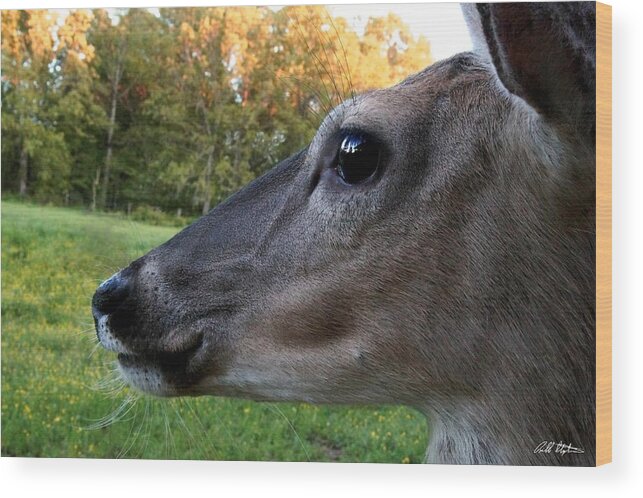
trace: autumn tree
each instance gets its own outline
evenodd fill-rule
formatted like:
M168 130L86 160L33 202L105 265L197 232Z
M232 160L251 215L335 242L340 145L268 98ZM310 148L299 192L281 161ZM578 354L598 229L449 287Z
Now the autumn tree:
M392 85L431 62L427 40L415 38L401 20L394 15L369 19L362 33L354 30L344 18L331 16L323 6L291 6L278 9L265 7L216 8L73 10L60 19L48 11L4 11L2 17L2 190L52 202L80 204L95 209L155 209L183 214L204 213L252 179L309 143L324 116L340 102L366 90Z
M2 14L2 160L3 184L13 185L22 198L30 193L43 199L61 201L65 195L66 185L62 184L69 174L70 156L63 134L57 128L51 112L52 104L56 101L53 89L53 77L49 67L54 57L53 38L50 29L55 22L55 15L47 11L34 10L30 11L7 11Z
M54 61L50 69L54 76L55 102L52 106L51 112L55 119L57 129L63 134L72 159L70 179L70 188L75 202L84 202L88 200L81 194L89 190L95 172L101 166L102 136L103 131L108 125L106 115L95 94L98 76L94 68L95 48L88 40L88 33L94 17L89 11L77 10L70 13L57 31L58 42ZM95 196L91 197L91 208L95 208Z

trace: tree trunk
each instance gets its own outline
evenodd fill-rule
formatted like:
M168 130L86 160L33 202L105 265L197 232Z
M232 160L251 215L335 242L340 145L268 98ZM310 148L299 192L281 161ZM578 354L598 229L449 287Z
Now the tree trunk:
M26 197L27 193L28 171L28 155L26 149L23 144L23 146L21 149L19 161L19 193L20 197Z
M102 178L102 182L100 196L100 207L104 209L106 205L107 193L109 186L110 174L113 151L113 140L115 125L117 105L118 95L118 86L120 81L121 71L120 62L115 72L112 88L110 118L107 134L107 148Z
M112 148L111 137L112 133L108 133L108 141L107 150L102 178L102 183L100 193L100 207L105 210L107 199L107 192L109 185L109 178L111 166L112 154Z
M212 190L211 185L213 169L214 147L211 147L209 152L205 170L205 178L204 201L202 211L203 216L209 212L212 198Z
M95 177L92 183L92 199L90 208L92 212L96 210L97 204L97 191L100 179L101 168L99 164L96 168L96 172Z
M124 69L124 60L126 49L126 41L122 39L119 44L118 50L118 54L114 70L111 81L112 85L111 90L110 118L107 133L107 147L103 171L100 195L100 207L104 209L106 205L110 179L111 166L113 153L113 140L115 128L118 98L118 92Z

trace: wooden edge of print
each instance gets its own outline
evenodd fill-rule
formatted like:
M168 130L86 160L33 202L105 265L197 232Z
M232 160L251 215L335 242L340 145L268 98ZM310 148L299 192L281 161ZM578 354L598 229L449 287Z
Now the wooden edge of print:
M596 2L596 76L597 80L596 95L596 340L596 464L601 465L612 461L612 283L612 242L611 197L612 181L611 177L612 155L612 6Z

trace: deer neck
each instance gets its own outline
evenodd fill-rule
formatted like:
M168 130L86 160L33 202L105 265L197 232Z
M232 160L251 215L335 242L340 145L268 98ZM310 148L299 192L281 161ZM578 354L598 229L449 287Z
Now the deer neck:
M560 317L551 316L549 320L520 330L507 327L502 333L514 337L516 348L508 357L500 353L490 360L489 368L482 370L476 382L447 395L431 393L416 407L427 416L429 441L425 457L426 463L476 464L561 465L592 465L595 424L594 414L585 408L594 405L594 390L595 378L591 365L593 352L588 348L579 352L582 358L568 356L567 361L560 361L560 350L579 351L572 342L588 342L583 338L594 331L591 318L584 322L581 318L570 330L560 330ZM533 342L524 339L543 334L546 329L562 339L553 343L552 349L536 347L538 354L532 354ZM555 448L546 453L537 450L543 442L568 444L585 452L580 454L556 453ZM585 364L589 367L579 369L578 364Z

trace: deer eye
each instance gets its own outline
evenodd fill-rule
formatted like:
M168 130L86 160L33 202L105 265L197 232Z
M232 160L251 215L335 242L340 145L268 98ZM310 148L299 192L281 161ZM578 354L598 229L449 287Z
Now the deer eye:
M341 179L346 183L350 185L354 185L363 182L372 176L378 168L380 159L380 147L377 141L368 135L352 132L344 133L337 158L336 170Z

